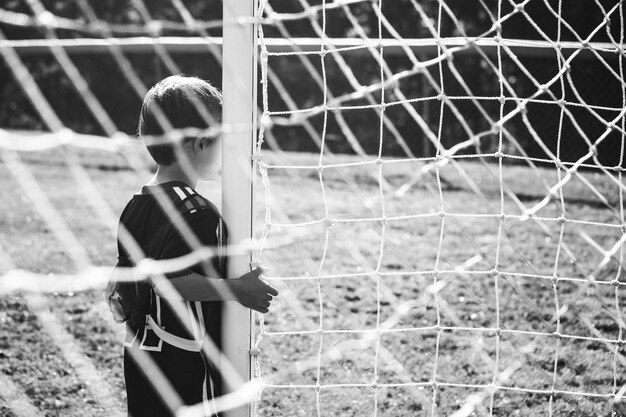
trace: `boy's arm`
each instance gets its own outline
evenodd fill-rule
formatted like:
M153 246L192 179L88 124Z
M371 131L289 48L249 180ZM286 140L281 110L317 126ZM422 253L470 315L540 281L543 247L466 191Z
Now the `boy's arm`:
M155 292L160 296L171 299L189 301L237 301L245 307L264 313L267 312L272 297L278 294L277 290L263 282L259 277L264 272L260 267L236 279L220 279L220 273L214 257L210 260L196 264L167 277L163 280L158 279L154 281ZM189 228L194 231L199 241L205 246L214 248L218 246L218 214L213 215L207 210L202 210L186 218ZM172 227L169 235L164 236L165 246L161 254L163 260L178 258L194 251L177 227Z
M257 268L237 279L221 279L208 277L189 270L185 275L165 280L156 280L155 285L155 293L164 298L188 301L237 301L245 307L263 313L267 313L271 299L279 293L276 289L262 281L259 277L263 272L262 268Z

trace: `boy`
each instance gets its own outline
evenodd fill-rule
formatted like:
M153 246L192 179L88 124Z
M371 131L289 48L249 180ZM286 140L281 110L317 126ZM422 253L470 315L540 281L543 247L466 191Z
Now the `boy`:
M151 378L133 358L139 353L149 355L185 404L209 403L219 390L219 373L214 371L208 358L201 351L202 341L208 334L219 347L221 301L236 300L244 306L263 313L267 312L273 296L279 295L276 290L259 279L262 269L256 269L238 279L226 279L226 259L223 254L227 236L227 228L217 209L194 190L198 180L212 178L220 172L220 136L190 135L175 143L162 140L149 140L146 147L158 166L155 176L129 201L121 216L118 237L119 259L117 267L130 267L138 264L137 250L120 236L122 232L139 246L145 257L160 260L179 258L189 254L198 248L194 242L213 249L214 256L211 260L197 263L166 275L168 285L162 285L161 281L130 283L114 282L108 289L108 303L117 319L127 323L127 336L124 353L124 368L129 416L172 416L171 405L162 399ZM221 120L221 92L206 82L193 77L171 76L158 83L147 93L142 106L139 122L139 133L142 137L160 135L172 129L194 129L202 131ZM207 415L215 415L207 408ZM176 291L167 292L168 287Z

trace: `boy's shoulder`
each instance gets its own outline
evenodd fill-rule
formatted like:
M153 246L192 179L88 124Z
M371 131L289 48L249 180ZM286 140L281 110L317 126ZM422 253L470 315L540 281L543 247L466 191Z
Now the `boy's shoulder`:
M123 211L121 215L121 219L132 217L143 217L149 212L154 212L155 209L163 213L174 211L186 218L192 214L194 218L207 217L221 219L220 213L217 207L209 200L197 192L196 190L182 182L172 182L168 183L150 186L143 186L139 192L133 195ZM171 216L165 215L165 218L171 220Z
M170 193L170 198L174 204L179 214L182 215L182 220L195 228L197 227L201 229L209 228L213 229L219 227L223 222L222 217L217 207L209 200L200 194L194 189L185 185L178 185L171 188ZM176 226L174 221L171 226Z
M215 205L209 200L190 187L186 186L184 187L173 187L173 192L177 195L172 197L177 207L179 208L179 212L187 214L193 214L197 212L202 212L220 217L219 211Z
M185 237L185 233L190 233L196 236L202 244L210 246L219 246L226 235L226 226L216 206L209 200L190 187L186 186L182 187L173 187L171 197L173 202L180 217L174 220L170 215L165 222L165 227L160 239L156 240L162 240L161 244L165 247L176 247L182 242L186 242L181 246L184 247L192 242ZM185 224L188 230L182 225Z

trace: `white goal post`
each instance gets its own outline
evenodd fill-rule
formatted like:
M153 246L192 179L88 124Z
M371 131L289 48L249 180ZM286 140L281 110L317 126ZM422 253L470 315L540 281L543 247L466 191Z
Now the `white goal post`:
M223 18L226 23L223 29L223 85L223 118L222 123L226 127L223 132L222 163L222 212L229 230L229 246L246 245L252 240L253 233L252 224L253 212L252 189L253 169L252 152L256 136L255 128L256 114L256 25L249 23L254 15L256 1L252 0L223 1ZM236 303L224 303L222 326L222 350L244 381L251 381L251 350L252 312ZM229 276L234 277L240 276L251 270L251 252L229 254ZM246 405L224 411L227 417L250 417L252 402ZM245 388L231 385L224 380L225 394Z

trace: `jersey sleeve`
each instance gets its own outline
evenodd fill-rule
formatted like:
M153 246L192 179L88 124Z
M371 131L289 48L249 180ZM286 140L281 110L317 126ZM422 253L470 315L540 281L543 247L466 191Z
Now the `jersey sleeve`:
M184 215L183 219L193 235L202 246L210 248L213 252L213 256L209 259L203 262L198 262L187 268L199 274L215 278L222 278L223 270L221 266L223 259L218 255L223 249L224 244L220 224L223 223L220 217L211 210L202 210L193 213ZM197 247L193 247L193 240L184 235L182 228L172 224L168 229L164 236L163 249L159 259L171 259L176 258L190 254ZM179 272L168 273L167 277L172 278L184 275L185 271L177 271Z

